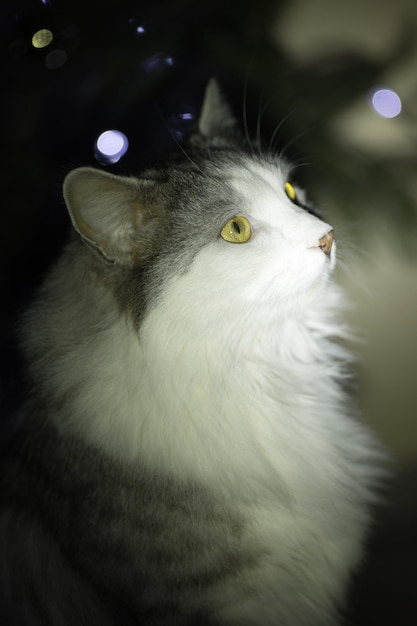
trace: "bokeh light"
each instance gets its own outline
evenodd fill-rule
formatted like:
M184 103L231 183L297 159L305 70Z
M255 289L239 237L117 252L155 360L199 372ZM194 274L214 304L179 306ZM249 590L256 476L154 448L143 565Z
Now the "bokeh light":
M65 51L60 49L56 49L49 52L45 59L45 64L48 69L57 69L61 67L67 62L68 56Z
M172 106L170 110L166 112L163 112L163 117L171 135L176 141L184 141L187 136L189 136L191 130L195 122L196 114L194 107L188 104L183 103Z
M165 70L167 66L171 68L174 64L174 58L171 56L167 56L161 53L156 53L147 58L143 61L142 65L145 71L148 75L153 74L155 75L161 73Z
M372 92L370 102L373 110L381 116L387 118L395 118L401 111L402 106L400 98L396 92L390 89L385 88L383 89L378 89Z
M32 39L32 43L33 47L39 49L47 47L51 43L53 39L53 33L48 29L41 29L33 34Z
M100 134L96 142L95 148L95 152L97 160L105 164L112 164L118 162L128 149L129 143L125 134L117 130L107 130Z

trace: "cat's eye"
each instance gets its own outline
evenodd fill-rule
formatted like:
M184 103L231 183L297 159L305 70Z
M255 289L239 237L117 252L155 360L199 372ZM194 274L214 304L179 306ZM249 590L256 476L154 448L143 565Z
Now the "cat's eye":
M293 185L287 180L284 185L284 190L287 196L291 201L292 203L305 210L312 215L320 219L322 219L321 215L318 209L309 201L304 197L304 194L297 194L297 193Z
M251 236L251 227L249 221L245 217L241 216L237 216L229 220L222 229L220 234L223 239L229 242L234 243L244 243L248 241Z
M296 202L297 199L296 192L292 184L288 181L287 181L284 186L284 190L289 199L293 202Z

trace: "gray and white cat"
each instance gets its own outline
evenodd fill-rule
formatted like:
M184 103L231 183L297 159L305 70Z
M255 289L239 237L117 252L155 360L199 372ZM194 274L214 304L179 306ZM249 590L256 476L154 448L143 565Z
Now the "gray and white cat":
M346 336L336 316L344 300L329 278L336 262L332 227L319 218L289 181L290 167L273 153L253 154L240 139L236 125L213 80L207 88L198 127L184 153L135 177L121 177L89 168L75 169L64 181L64 197L77 235L66 247L26 317L23 336L33 389L15 442L10 444L2 470L0 596L2 623L10 626L211 625L238 626L336 626L351 572L360 559L380 464L378 448L365 428L353 419L343 388L350 356L337 340Z

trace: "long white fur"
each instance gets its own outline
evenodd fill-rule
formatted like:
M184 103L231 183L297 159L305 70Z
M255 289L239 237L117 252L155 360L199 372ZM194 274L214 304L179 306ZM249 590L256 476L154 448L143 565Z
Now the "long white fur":
M335 245L329 259L318 247L318 242L332 227L293 205L283 191L285 179L277 170L248 162L247 166L230 172L236 192L242 199L241 213L249 219L254 233L246 244L231 244L220 238L200 250L187 272L171 277L155 304L150 308L137 333L130 319L116 318L73 356L73 366L55 364L53 376L61 392L76 385L79 391L65 422L57 415L59 428L75 432L125 463L144 462L148 467L168 472L179 480L196 479L221 494L249 520L248 550L266 554L262 569L248 580L243 572L239 579L220 589L214 587L211 595L225 623L250 624L280 624L335 624L328 597L339 596L352 566L357 562L367 521L368 485L374 473L374 447L368 432L351 419L339 386L349 354L332 341L344 332L337 315L344 300L329 278L335 262ZM292 612L299 602L299 621L285 621ZM279 604L276 598L276 586L281 588ZM285 589L288 593L288 610L285 605Z

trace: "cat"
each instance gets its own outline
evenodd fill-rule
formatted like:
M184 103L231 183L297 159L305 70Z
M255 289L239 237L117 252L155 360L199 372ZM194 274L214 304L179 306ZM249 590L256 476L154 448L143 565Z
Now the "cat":
M21 333L32 387L16 432L6 448L2 467L0 603L3 623L12 626L109 626L113 625L334 626L339 623L350 575L359 564L381 473L381 452L372 434L356 419L344 389L351 361L340 316L344 300L332 277L337 255L333 230L291 180L291 167L282 157L248 146L215 80L208 82L196 130L178 154L136 176L125 177L83 166L67 174L62 190L74 229L71 238L25 317Z

